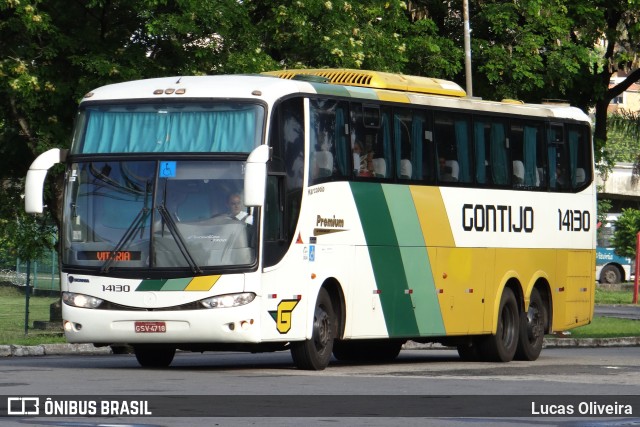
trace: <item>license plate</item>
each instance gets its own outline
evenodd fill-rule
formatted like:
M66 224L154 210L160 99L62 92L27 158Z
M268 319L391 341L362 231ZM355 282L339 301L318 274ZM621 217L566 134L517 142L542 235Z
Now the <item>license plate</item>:
M137 333L166 333L166 322L150 321L140 321L134 323L135 331Z

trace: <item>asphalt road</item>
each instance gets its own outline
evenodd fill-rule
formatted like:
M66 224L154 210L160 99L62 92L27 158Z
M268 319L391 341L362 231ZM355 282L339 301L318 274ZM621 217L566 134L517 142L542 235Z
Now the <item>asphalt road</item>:
M2 427L47 426L83 427L130 426L142 427L163 426L354 426L517 426L608 427L640 425L640 372L637 348L545 349L536 362L476 363L461 361L454 350L404 350L396 362L385 364L354 364L334 362L323 372L296 370L287 352L252 355L244 353L180 353L169 369L141 369L132 355L64 356L5 358L0 360L0 403L0 409L8 396L40 396L58 401L79 400L149 400L154 404L151 415L139 417L23 417L0 418ZM633 414L601 417L579 414L573 417L551 419L540 413L540 405L576 405L584 403L607 404L615 402L632 406ZM426 410L431 414L440 414L443 418L425 417Z
M612 317L619 318L640 320L640 305L596 305L594 311L594 316L605 317Z

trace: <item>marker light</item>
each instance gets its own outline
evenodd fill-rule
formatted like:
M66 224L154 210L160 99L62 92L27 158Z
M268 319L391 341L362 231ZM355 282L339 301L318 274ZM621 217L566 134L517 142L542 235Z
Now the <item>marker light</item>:
M230 294L217 296L205 299L200 302L206 308L221 308L236 307L248 304L254 300L256 295L253 293L240 293L236 294Z
M102 303L104 301L98 298L82 294L73 293L69 292L62 292L62 301L68 305L76 307L93 309L98 308Z

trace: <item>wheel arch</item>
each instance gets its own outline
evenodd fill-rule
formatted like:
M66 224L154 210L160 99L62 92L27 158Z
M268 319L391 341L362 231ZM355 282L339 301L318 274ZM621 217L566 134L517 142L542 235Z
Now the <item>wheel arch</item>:
M493 310L491 321L491 334L496 334L499 315L500 303L505 288L509 288L513 292L516 299L516 303L520 310L524 311L524 295L520 279L515 271L509 271L504 275L495 295L494 298L492 310Z
M321 287L327 291L331 300L334 312L338 321L338 327L336 337L341 339L344 335L344 331L346 322L346 307L343 289L339 281L332 277L328 277L323 283Z
M546 277L539 277L535 282L531 290L528 294L527 301L530 301L530 296L533 289L537 290L545 306L547 313L547 323L545 326L545 333L549 333L551 329L551 325L553 324L553 304L551 288L549 282ZM528 302L527 307L528 309Z

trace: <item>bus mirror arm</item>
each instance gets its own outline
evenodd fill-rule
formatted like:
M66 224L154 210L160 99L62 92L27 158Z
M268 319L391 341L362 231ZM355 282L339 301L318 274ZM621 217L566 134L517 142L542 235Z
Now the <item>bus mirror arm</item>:
M269 146L265 145L260 145L251 152L247 160L244 178L244 205L248 207L263 207L266 193L267 163L271 155L271 150Z
M43 192L44 182L49 169L57 163L64 162L68 151L55 148L47 151L39 155L32 163L26 175L25 188L25 211L28 213L43 213Z

